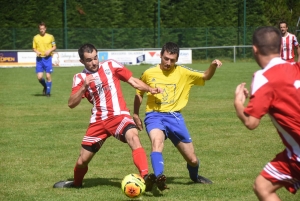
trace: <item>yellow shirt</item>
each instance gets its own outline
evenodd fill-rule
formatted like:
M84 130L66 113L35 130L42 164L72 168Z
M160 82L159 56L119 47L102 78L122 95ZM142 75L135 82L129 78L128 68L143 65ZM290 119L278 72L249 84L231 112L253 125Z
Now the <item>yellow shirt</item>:
M203 73L199 71L191 69L187 67L183 66L175 65L174 69L170 71L165 71L160 69L160 65L159 64L155 66L148 69L142 74L141 79L143 81L147 84L152 87L156 87L160 88L164 90L162 94L158 94L152 95L151 93L147 93L148 99L147 97L146 112L155 111L162 112L166 112L179 111L185 107L188 101L189 95L190 90L193 85L198 85L202 86L205 84L205 80L203 78ZM137 94L143 96L144 92L137 90Z
M53 35L47 33L46 32L44 36L42 36L39 34L35 35L33 39L33 49L35 49L41 52L41 57L45 57L45 51L50 49L54 46L56 45L55 40Z

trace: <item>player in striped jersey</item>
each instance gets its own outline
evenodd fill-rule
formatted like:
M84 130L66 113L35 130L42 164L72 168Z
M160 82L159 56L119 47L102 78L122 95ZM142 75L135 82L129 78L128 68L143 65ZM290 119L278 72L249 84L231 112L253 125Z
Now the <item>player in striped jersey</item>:
M60 188L81 187L83 179L88 170L88 165L92 158L100 149L108 137L112 136L121 141L128 144L132 150L132 155L134 163L142 176L145 180L147 189L148 175L148 168L147 157L139 139L137 128L126 105L121 89L120 81L126 82L135 88L152 94L156 94L162 91L158 88L154 88L150 87L138 79L133 77L131 71L116 61L112 60L107 60L99 63L97 49L91 44L85 44L78 49L81 63L86 67L81 73L74 75L72 90L68 103L70 108L74 108L81 102L82 98L86 98L93 106L91 112L90 123L82 142L82 146L79 157L74 168L74 181L63 181L55 183L53 188Z
M179 46L172 42L167 42L162 48L160 56L161 56L161 63L146 70L141 76L141 80L152 87L158 87L163 89L163 93L154 95L147 93L146 115L144 120L147 133L148 133L152 146L151 159L156 185L162 191L168 188L166 184L166 177L164 174L164 159L162 153L164 146L164 141L168 138L178 150L186 161L190 178L194 183L207 184L213 183L210 180L198 174L200 162L195 153L191 137L186 127L184 119L180 112L187 104L191 87L195 85L198 86L203 86L207 80L210 80L213 76L217 67L219 67L223 64L218 60L214 60L206 71L202 72L185 67L181 65L176 65L179 55ZM134 102L134 120L141 131L143 127L139 114L140 106L143 98L144 92L137 90Z
M260 174L256 179L254 185L254 191L260 201L279 201L280 199L276 193L277 190L284 187L293 194L300 188L300 68L299 63L293 64L285 61L280 58L280 41L281 35L279 29L272 27L261 27L256 30L253 35L253 50L254 56L258 64L262 69L258 71L254 74L251 86L251 94L248 105L244 108L244 104L249 93L245 86L245 82L238 85L235 92L235 97L234 104L237 115L244 125L251 130L256 128L259 124L262 117L266 114L268 114L280 137L285 148L283 151L276 155L274 159L266 165Z
M282 59L289 62L295 62L295 48L297 51L296 50L298 57L297 61L300 62L300 48L299 44L295 35L288 32L288 26L286 22L283 21L279 23L279 27L281 31L282 38L281 39L281 50L280 54Z

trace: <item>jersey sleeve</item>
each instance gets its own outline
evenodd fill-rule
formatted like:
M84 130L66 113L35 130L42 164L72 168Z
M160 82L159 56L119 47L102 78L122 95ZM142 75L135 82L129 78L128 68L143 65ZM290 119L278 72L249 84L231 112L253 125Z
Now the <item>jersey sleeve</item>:
M113 60L111 60L111 65L113 69L114 67L115 71L115 72L118 77L121 81L126 82L130 79L131 76L132 78L132 72L124 66L118 62Z
M33 37L33 46L32 44L33 49L36 49L37 48L36 43L36 37Z
M76 93L83 85L84 80L82 76L82 74L78 73L80 74L75 74L73 78L72 92L71 93L72 95ZM83 95L83 99L85 96L86 95Z
M204 73L199 71L194 70L190 70L188 75L188 79L192 81L190 82L195 85L204 86L205 84L205 80L203 79L204 75Z
M140 80L147 84L149 84L146 82L147 78L146 80L146 75L144 72L140 78ZM136 89L136 94L141 95L139 96L143 96L145 92L146 91L143 91Z
M52 36L51 43L52 47L55 46L56 46L56 44L55 39L53 35L50 36Z
M254 75L251 87L251 94L249 102L247 106L244 111L247 114L256 118L261 119L269 110L269 108L273 99L273 90L270 84L267 79L261 72L258 72Z

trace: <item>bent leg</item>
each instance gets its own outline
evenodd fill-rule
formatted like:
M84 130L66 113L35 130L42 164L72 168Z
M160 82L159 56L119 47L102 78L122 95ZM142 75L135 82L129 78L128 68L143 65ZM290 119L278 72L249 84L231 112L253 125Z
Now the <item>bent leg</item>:
M133 162L139 171L140 175L144 178L148 173L148 163L146 153L144 149L141 144L138 134L138 130L136 128L132 128L126 131L125 138L128 144L132 151Z
M164 173L164 161L162 153L164 146L165 135L164 134L162 130L158 129L152 129L149 134L150 140L151 141L152 151L150 155L151 159L151 162L154 173L156 177Z
M199 162L197 156L195 155L194 148L192 142L189 143L179 142L176 147L188 164L189 165L193 167L199 166Z
M88 170L88 165L91 160L95 154L95 153L89 151L83 148L81 148L80 155L78 159L74 168L74 186L78 187L82 185L82 182L84 177Z
M253 184L253 189L256 195L260 201L280 201L280 199L276 193L276 191L280 188L284 186L280 184L275 184L270 181L266 179L261 175L259 175L256 179L254 185Z
M176 147L186 161L187 163L187 168L189 172L190 179L197 183L198 180L198 174L200 162L195 154L194 149L192 142L189 143L179 142L177 146Z

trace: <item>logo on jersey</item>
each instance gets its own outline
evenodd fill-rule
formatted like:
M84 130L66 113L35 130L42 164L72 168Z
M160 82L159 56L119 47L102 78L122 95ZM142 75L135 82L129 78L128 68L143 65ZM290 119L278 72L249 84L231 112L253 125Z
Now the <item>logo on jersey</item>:
M112 72L108 69L105 69L105 73L106 75L110 75L111 73Z

